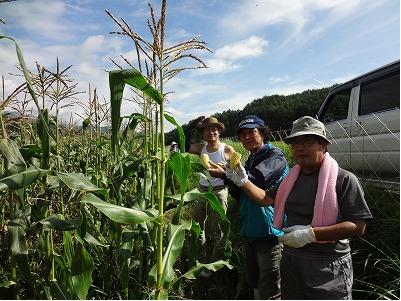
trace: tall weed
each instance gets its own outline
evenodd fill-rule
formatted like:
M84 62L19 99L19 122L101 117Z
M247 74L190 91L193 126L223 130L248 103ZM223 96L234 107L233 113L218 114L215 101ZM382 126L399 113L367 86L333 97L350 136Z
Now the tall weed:
M366 233L363 239L353 240L351 244L353 250L354 273L355 277L353 297L357 299L400 299L400 267L399 262L400 240L400 221L399 192L371 187L364 187L365 197L373 216L372 220L368 221Z

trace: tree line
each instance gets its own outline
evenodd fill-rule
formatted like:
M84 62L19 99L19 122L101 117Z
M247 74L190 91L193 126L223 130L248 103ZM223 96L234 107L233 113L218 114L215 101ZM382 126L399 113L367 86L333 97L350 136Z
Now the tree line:
M248 104L241 110L229 110L213 114L216 118L224 124L226 128L221 137L235 137L238 124L245 115L255 114L264 120L271 131L285 130L290 129L294 120L305 115L315 116L332 86L319 89L309 89L300 93L291 94L286 96L282 95L277 95L265 96L254 100ZM176 129L166 133L166 142L178 141L178 134ZM185 129L187 124L181 126Z

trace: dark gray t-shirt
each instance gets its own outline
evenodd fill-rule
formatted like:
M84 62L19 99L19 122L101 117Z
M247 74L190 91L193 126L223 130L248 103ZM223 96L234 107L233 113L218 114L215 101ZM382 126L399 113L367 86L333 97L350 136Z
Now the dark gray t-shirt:
M297 225L307 225L311 224L313 216L314 206L318 183L318 172L308 175L300 174L285 204L285 212L287 216L286 221L286 227ZM349 220L366 219L373 218L364 198L364 194L359 182L354 174L339 167L336 186L337 199L339 208L337 223ZM310 243L301 248L304 251L308 251L319 254L320 253L337 255L346 253L350 251L349 238L331 243Z

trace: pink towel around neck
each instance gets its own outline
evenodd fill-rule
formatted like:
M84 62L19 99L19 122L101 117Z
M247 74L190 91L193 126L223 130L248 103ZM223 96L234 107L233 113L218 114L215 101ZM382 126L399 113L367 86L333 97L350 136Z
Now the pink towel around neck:
M332 225L336 223L338 212L338 207L336 189L336 184L338 172L338 163L327 153L326 153L320 168L318 180L318 186L316 195L312 222L311 223L312 226L323 226ZM293 167L289 173L284 179L280 185L277 192L274 205L274 213L273 224L278 229L283 229L283 220L285 203L298 177L301 170L301 168L298 164Z

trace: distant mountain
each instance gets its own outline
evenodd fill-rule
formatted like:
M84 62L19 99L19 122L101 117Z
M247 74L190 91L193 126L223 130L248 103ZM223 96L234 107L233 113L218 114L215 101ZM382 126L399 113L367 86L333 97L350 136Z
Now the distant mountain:
M264 96L251 102L241 110L229 110L213 114L216 118L224 124L226 128L221 137L231 137L236 136L236 132L238 124L245 115L255 114L264 120L269 127L271 131L290 129L294 120L300 117L307 115L314 117L328 93L332 87L308 90L298 93L285 96L281 95ZM178 135L175 129L166 134L167 145L173 141L178 141ZM186 123L183 127L185 129Z

